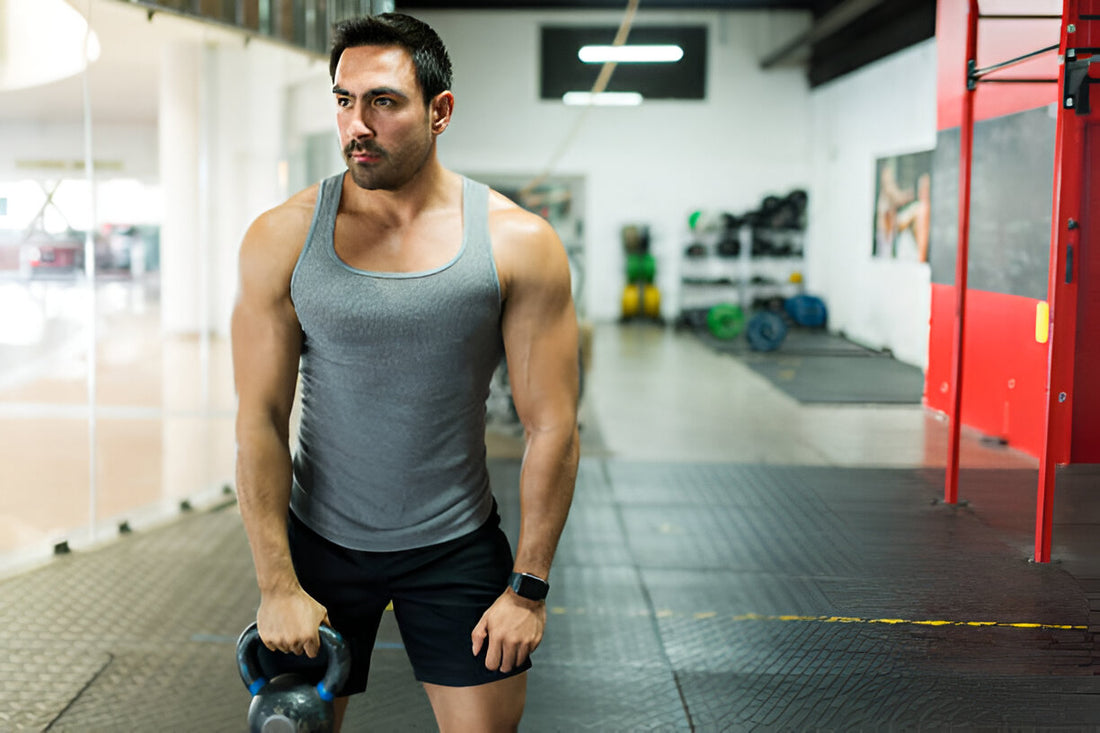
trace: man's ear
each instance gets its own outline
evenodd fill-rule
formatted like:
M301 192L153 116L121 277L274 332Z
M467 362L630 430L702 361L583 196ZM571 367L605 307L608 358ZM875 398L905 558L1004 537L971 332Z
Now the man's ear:
M444 91L434 97L429 104L429 112L431 123L431 130L433 134L439 135L448 127L452 117L454 106L454 96L452 92L448 91Z

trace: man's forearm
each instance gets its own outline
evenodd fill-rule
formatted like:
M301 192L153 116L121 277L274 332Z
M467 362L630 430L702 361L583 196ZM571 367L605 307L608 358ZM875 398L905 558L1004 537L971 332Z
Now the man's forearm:
M530 573L542 578L547 578L560 536L565 524L572 500L579 456L579 440L576 424L567 427L529 433L520 479L521 523L514 568L518 571Z
M296 587L297 579L290 556L286 524L289 505L291 477L291 461L286 441L281 438L276 430L262 428L249 431L240 436L237 459L237 485L240 511L252 552L257 579L261 591Z

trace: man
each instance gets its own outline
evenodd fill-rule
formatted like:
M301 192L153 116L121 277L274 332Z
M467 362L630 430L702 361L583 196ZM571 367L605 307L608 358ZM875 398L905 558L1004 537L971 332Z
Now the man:
M571 502L577 463L577 328L564 249L547 223L486 188L445 169L436 157L436 139L451 121L454 102L447 53L434 30L407 15L387 14L338 24L330 64L337 124L348 169L259 216L245 235L240 252L240 292L231 323L237 395L238 493L261 592L257 621L263 643L272 650L317 655L322 621L339 630L353 651L353 673L336 700L337 719L342 720L349 695L363 690L380 617L390 601L417 677L424 685L441 731L515 730L523 712L530 653L542 640L549 569ZM485 465L485 405L489 380L502 355L506 355L516 409L525 427L526 448L520 480L521 524L515 559L501 531ZM299 376L302 393L298 450L289 453L289 418Z

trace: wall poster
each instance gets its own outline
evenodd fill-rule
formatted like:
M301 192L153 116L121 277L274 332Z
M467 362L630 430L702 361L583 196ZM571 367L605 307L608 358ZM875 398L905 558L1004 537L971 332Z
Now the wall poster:
M931 184L932 150L881 158L876 160L875 183L874 237L871 252L874 257L926 263L928 256L931 215Z

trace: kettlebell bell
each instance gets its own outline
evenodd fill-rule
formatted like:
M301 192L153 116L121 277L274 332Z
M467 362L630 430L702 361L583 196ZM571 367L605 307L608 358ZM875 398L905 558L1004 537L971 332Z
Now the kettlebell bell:
M350 670L350 651L340 634L325 624L319 627L320 638L328 659L324 677L315 684L299 673L285 672L266 678L260 659L260 650L263 645L255 622L241 633L237 643L237 663L242 680L253 696L248 713L248 721L250 733L326 733L333 730L334 721L333 694L342 686Z

